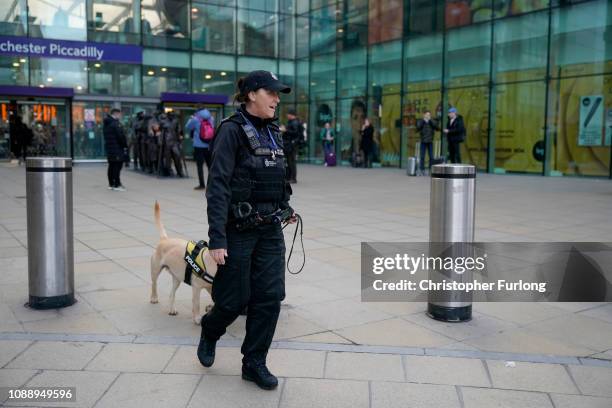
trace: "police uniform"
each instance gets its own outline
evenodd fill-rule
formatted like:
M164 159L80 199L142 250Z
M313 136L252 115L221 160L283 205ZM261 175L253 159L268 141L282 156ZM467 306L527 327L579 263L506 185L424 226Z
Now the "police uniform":
M272 119L263 119L250 115L243 105L237 112L222 122L215 136L207 194L210 249L226 248L228 253L225 265L219 265L212 289L212 296L215 303L211 311L202 319L203 335L214 341L220 338L244 308L248 306L246 334L242 347L243 362L254 361L264 362L274 334L280 310L280 305L285 296L285 243L280 223L263 223L243 229L238 228L244 214L236 209L248 203L251 216L257 213L264 220L267 215L289 208L290 187L285 178L285 162L279 129Z

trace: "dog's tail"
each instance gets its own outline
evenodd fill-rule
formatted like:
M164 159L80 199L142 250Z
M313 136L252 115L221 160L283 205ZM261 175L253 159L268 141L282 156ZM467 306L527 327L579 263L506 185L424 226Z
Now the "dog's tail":
M156 200L155 203L154 212L155 216L155 220L157 227L158 230L160 234L160 239L164 239L168 238L166 231L161 221L160 212L160 208L159 204Z

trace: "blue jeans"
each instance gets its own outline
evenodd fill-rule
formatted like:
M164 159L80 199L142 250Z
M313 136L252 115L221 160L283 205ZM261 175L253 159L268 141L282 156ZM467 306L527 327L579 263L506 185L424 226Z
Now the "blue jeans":
M425 143L422 142L420 145L420 169L424 171L425 154L426 150L427 150L429 157L428 168L430 168L433 157L433 142Z
M323 145L324 151L324 157L326 157L331 153L334 151L334 147L333 142L328 141L324 141Z

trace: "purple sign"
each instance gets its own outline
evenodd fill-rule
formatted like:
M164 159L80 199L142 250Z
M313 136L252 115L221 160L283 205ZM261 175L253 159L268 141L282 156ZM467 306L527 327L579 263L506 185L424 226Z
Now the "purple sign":
M56 58L116 62L135 64L142 64L142 47L134 45L125 45L101 43L46 39L22 37L16 37L0 36L0 55L11 55L50 58Z

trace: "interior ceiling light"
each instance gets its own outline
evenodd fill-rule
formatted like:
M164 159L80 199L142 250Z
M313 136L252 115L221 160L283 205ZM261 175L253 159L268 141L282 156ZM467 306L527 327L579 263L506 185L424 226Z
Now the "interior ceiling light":
M166 72L168 70L166 69L168 68L165 67L161 68L162 73L163 72Z
M49 77L47 78L47 82L52 82L53 80L53 78Z
M20 60L21 63L25 63L28 61L24 58L23 58L21 59Z
M227 73L223 71L223 72L220 73L221 76L226 76L227 74Z
M100 63L96 63L93 65L97 68L100 68L101 66L101 64Z
M212 75L208 74L206 74L205 77L205 79L211 79L212 77Z
M192 13L197 13L199 12L198 8L195 7L191 9Z
M339 33L343 33L343 29L341 28L340 28L336 31Z
M19 62L13 62L12 65L14 67L18 67L20 66Z
M146 73L151 76L155 74L156 73L152 70L150 70Z

